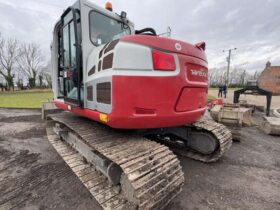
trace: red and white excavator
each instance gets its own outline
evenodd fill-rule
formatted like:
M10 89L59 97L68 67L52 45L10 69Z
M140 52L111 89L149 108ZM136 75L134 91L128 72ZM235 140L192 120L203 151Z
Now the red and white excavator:
M87 0L79 0L72 6L65 10L53 30L52 58L54 102L57 107L68 112L48 116L47 129L49 139L57 151L76 174L104 209L162 209L180 192L184 181L184 177L179 161L173 152L204 162L213 162L220 158L230 147L232 140L231 133L223 125L210 121L200 120L206 111L208 71L205 50L205 43L191 44L181 41L168 38L159 37L153 28L136 30L124 11L119 15L113 12L111 3L107 3L106 8L102 8Z

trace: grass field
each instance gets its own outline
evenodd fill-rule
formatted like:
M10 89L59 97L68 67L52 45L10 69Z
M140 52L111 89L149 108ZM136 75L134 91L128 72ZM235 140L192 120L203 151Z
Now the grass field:
M212 100L217 98L211 95L208 95L207 101L210 102Z
M51 90L29 90L25 91L5 92L0 92L0 108L41 108L43 102L50 101L53 99L53 94ZM214 96L208 95L208 101L209 101L216 98Z
M41 108L43 102L45 102L53 99L53 94L51 90L28 90L26 91L4 92L0 92L0 107L3 108Z

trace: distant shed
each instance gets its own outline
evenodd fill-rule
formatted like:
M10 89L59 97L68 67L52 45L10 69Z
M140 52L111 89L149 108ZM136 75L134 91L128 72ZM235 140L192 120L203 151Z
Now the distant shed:
M257 83L258 81L258 87L265 90L272 92L272 93L275 97L276 95L280 96L280 66L271 66L271 64L269 61L266 63L266 67L259 77Z

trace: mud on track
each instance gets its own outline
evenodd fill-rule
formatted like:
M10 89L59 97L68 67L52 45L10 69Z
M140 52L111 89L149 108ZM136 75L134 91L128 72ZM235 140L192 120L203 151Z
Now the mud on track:
M0 209L29 209L33 210L42 209L101 209L96 202L48 142L46 136L44 123L40 118L40 112L29 110L0 109ZM263 134L253 127L244 129L242 133L242 142L234 144L229 152L219 161L213 164L206 164L185 158L179 157L185 176L185 184L182 192L167 208L168 210L201 209L280 209L280 137L274 137Z

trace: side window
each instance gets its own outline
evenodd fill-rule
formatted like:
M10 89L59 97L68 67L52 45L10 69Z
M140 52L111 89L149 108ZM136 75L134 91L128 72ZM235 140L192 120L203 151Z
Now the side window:
M69 41L69 29L67 24L65 27L64 25L63 32L63 42L64 54L63 58L64 56L64 67L69 67L70 65L70 53L69 44L70 46Z
M58 32L58 42L59 50L58 48L59 59L59 63L60 71L62 70L63 66L63 51L62 47L63 45L63 38L61 36L62 34L60 29Z
M76 46L75 39L74 22L73 20L72 13L70 12L64 17L63 22L63 46L64 52L63 57L64 63L64 67L75 67L76 65Z
M76 47L75 38L74 23L72 20L69 25L70 29L70 44L71 50L70 48L71 55L70 62L71 60L71 65L72 67L76 66L76 49L75 45Z

